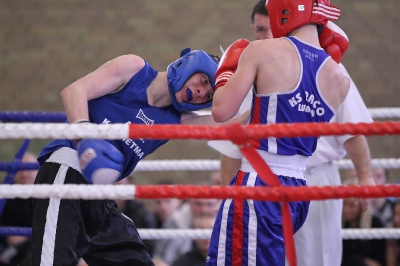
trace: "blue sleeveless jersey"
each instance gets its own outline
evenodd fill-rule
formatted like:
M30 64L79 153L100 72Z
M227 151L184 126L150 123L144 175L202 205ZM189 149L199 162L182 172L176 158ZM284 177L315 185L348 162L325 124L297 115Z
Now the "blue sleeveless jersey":
M329 57L327 53L322 49L305 44L294 37L286 37L296 48L301 64L301 75L297 86L291 91L264 95L253 93L253 101L250 119L250 124L266 124L308 122L329 122L334 115L334 111L320 93L316 82L318 73ZM272 138L258 140L257 148L273 154L288 155L297 155L311 156L316 148L318 137Z
M154 69L146 62L144 67L135 75L131 79L120 91L106 95L88 102L90 122L98 124L126 123L131 124L179 124L181 119L181 113L175 110L172 105L167 107L156 107L148 104L147 93L147 89L159 72ZM139 161L147 155L150 154L169 140L137 139L125 139L123 140L107 140L121 151L125 155L124 169L121 178L126 177L133 171ZM43 164L54 151L60 148L65 147L76 149L73 140L54 140L44 147L38 159L39 163Z

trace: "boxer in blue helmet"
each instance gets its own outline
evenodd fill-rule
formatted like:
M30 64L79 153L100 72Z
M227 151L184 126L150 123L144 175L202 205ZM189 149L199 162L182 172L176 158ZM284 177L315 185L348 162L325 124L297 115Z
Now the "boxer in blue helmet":
M137 125L192 125L196 124L207 125L218 125L210 114L198 114L194 112L183 112L183 110L195 110L210 106L215 82L214 77L218 62L205 52L186 49L182 54L184 56L171 65L167 71L159 72L140 56L133 54L122 55L108 61L92 72L75 81L61 91L61 95L68 121L74 123L112 124L117 123ZM28 258L24 265L77 265L79 259L83 258L88 265L116 265L154 266L152 259L133 222L122 214L113 200L105 200L88 201L83 199L69 200L61 200L53 199L35 199L32 203L33 212L32 223L32 241L31 264ZM111 184L129 176L140 161L166 143L168 139L86 139L73 140L60 138L53 141L44 147L38 158L41 168L35 180L36 184ZM247 123L248 116L232 120L231 123ZM50 213L48 211L54 204L58 207Z
M199 104L186 102L178 102L175 96L175 93L182 89L183 84L194 74L200 72L207 75L210 81L213 91L215 86L215 81L214 76L218 66L217 60L212 56L204 51L198 50L191 51L190 47L181 51L180 58L169 65L167 71L168 86L173 105L175 109L181 112L186 111L194 111L206 108L211 107L212 102L211 100L207 102ZM192 97L192 91L187 90L189 101Z

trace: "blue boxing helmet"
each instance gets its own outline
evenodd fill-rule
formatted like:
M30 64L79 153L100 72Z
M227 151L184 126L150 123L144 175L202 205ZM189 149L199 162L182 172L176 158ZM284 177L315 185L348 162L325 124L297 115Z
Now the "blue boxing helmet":
M167 72L168 86L173 105L175 109L181 112L186 111L194 111L210 107L212 104L212 100L200 104L185 102L179 103L174 94L179 91L187 80L195 73L203 73L207 75L210 81L213 91L215 88L215 81L214 76L218 66L218 61L211 55L201 50L197 50L191 51L190 47L181 51L179 59L171 63L167 68Z

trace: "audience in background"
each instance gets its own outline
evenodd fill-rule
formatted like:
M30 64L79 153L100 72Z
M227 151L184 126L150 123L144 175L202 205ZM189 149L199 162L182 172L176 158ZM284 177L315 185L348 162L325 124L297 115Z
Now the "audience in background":
M171 199L156 199L152 200L152 211L155 217L156 221L156 228L162 228L164 223L169 219L172 219L172 215L182 204L182 200L174 198L169 198ZM173 181L168 179L165 179L158 182L157 185L174 185Z
M387 227L391 220L393 215L393 200L389 198L373 198L371 205L373 214L380 219L384 227ZM373 168L372 171L373 177L376 185L383 185L388 184L388 169L382 168ZM345 177L345 182L350 183L355 182L357 175L355 169L347 169Z
M152 210L156 218L157 228L162 229L164 224L168 224L172 223L173 215L174 212L182 206L182 200L174 198L168 199L156 199L152 200ZM169 266L161 257L153 257L153 261L156 266ZM175 183L169 179L164 179L156 183L159 185L172 185ZM157 243L162 240L156 240Z
M216 186L220 186L222 183L221 176L221 172L219 171L212 171L210 175L210 179L211 185Z
M134 199L126 200L120 199L116 199L117 205L120 211L133 221L137 229L138 228L156 228L157 224L156 219L154 215L146 206L146 205L139 201ZM143 242L147 248L151 257L154 251L155 240L143 240ZM127 185L132 184L130 178L125 178L120 181L115 183L115 185Z
M386 252L385 239L343 239L343 245L342 266L384 266L386 262ZM343 199L343 215L342 213L343 228L348 229L363 228L361 229L379 228L383 228L383 225L379 218L372 214L372 207L363 212L362 199L351 198ZM346 180L345 184L354 185L355 182L351 183L352 179Z
M210 242L210 238L205 239L195 239L193 244L193 248L189 251L178 257L172 264L172 266L204 266L206 262L206 259ZM216 215L210 214L203 214L194 218L193 223L193 229L211 229L215 221Z
M225 185L227 184L222 184L222 178L221 171L217 170L219 171L215 171L211 172L210 177L210 181L212 186L218 186ZM218 211L218 207L219 209L220 204L222 201L222 199L219 199L219 203L216 206L216 214Z
M385 227L387 227L390 222L392 221L393 213L393 203L392 199L386 198L376 198L372 201L373 213L374 215L380 219ZM372 172L373 172L373 176L376 184L379 185L384 185L388 183L388 170L383 168L374 168Z
M386 265L389 266L396 266L400 265L400 239L387 239L386 246ZM388 227L400 229L400 199L398 199L394 202L393 207L393 216L391 221L388 226Z
M162 228L167 229L188 229L193 228L193 224L194 218L205 214L216 215L217 209L219 203L219 199L188 199L182 206L173 213L172 219L169 219L164 223ZM193 242L189 239L166 239L164 240L158 240L156 244L153 259L157 266L162 265L170 265L177 258L193 248ZM198 185L210 185L210 183L203 184Z
M25 227L32 227L32 213L31 198L27 199L16 198L7 200L0 218L0 226ZM25 259L29 255L31 248L30 238L25 236L8 236L1 238L0 257L0 266L7 265L9 266L13 265L17 265ZM14 184L33 184L38 170L24 170L17 172L14 178ZM36 156L30 152L26 152L20 162L27 163L37 163Z

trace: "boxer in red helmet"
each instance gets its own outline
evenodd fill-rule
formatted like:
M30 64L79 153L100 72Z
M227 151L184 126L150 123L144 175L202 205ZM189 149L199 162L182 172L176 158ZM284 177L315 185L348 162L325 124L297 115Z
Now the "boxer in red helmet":
M325 26L329 20L336 20L340 18L341 12L337 7L331 5L329 0L267 0L265 5L269 12L271 27L274 38L278 38L288 36L291 32L300 27L309 24L314 24L320 26Z
M340 66L327 53L321 45L319 35L325 28L329 20L337 20L340 16L340 10L330 5L329 1L295 0L268 0L266 4L270 17L273 39L250 42L244 39L237 40L227 49L219 64L216 74L216 84L212 110L213 118L219 122L227 121L236 114L243 100L254 84L253 99L249 124L268 124L314 122L329 122L348 93L351 79ZM285 265L285 251L283 239L282 218L280 203L248 200L244 201L228 199L222 202L213 230L208 256L207 265ZM271 138L259 140L255 145L257 151L271 169L282 185L296 187L307 185L304 175L308 159L316 149L317 138L312 137L282 138ZM244 157L241 168L235 177L231 180L230 185L243 186L270 186L256 172L248 160ZM307 215L309 202L291 202L290 206L294 233L302 226Z

